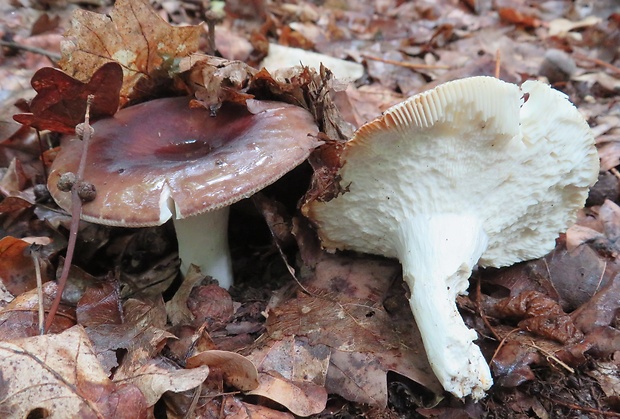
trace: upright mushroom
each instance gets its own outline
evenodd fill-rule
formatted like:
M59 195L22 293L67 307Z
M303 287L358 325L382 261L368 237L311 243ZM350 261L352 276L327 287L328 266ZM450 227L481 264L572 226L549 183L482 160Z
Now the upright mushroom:
M475 265L499 267L542 256L553 249L556 237L574 220L577 210L584 205L588 189L597 178L599 164L592 134L585 120L563 94L540 82L527 81L521 87L488 77L474 77L447 83L412 97L386 111L381 117L359 128L340 155L339 183L343 192L331 200L319 198L306 203L302 210L316 225L323 244L327 249L346 249L398 258L402 265L404 278L411 291L410 305L422 337L429 362L444 389L459 397L470 395L479 400L492 383L490 371L479 349L473 342L478 335L464 324L455 304L456 295L466 293L469 277Z
M233 281L227 238L228 206L251 195L275 181L305 160L318 143L316 136L318 129L310 113L301 108L286 103L249 100L247 108L237 105L224 105L214 117L204 108L190 107L190 97L180 97L154 100L121 110L112 117L93 124L94 132L88 151L85 180L95 185L97 195L94 200L83 205L82 220L113 226L136 227L160 225L173 217L178 241L182 272L185 273L190 264L198 265L203 273L219 280L221 286L228 288ZM64 173L77 171L83 142L74 137L66 137L52 167L48 182L49 191L61 208L68 209L71 205L71 195L58 189L58 179Z

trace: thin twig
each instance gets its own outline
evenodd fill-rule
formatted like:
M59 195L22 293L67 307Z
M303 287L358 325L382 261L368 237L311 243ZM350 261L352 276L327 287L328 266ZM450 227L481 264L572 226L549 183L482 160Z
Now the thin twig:
M387 59L367 54L361 54L364 58L389 64L416 70L421 69L449 69L451 66L443 65L435 65L412 63L399 61Z
M613 167L610 169L609 170L613 175L619 179L620 179L620 172L614 167Z
M609 63L604 61L597 58L593 58L579 53L574 53L575 58L593 63L601 67L608 69L617 74L620 74L620 68L617 67Z
M34 264L36 281L37 285L38 307L39 333L42 336L45 332L45 312L42 285L42 279L41 274L40 261L38 255L38 250L36 245L32 245L30 251L30 253Z
M604 416L615 417L620 417L620 413L616 412L608 411L604 411L597 409L579 405L565 401L553 398L545 394L541 393L542 396L547 399L553 403L572 409Z
M72 209L71 213L72 217L67 248L66 255L62 272L58 282L57 293L47 317L45 328L46 333L49 330L59 306L68 277L70 268L75 250L76 243L82 206L82 202L78 194L78 186L83 178L86 165L86 158L91 135L91 130L89 122L89 118L90 106L95 96L89 95L87 101L82 139L82 154L76 177L76 181L71 189L72 205Z
M529 346L537 350L543 354L549 362L550 359L554 361L558 364L563 367L569 372L574 375L575 371L572 367L569 366L558 358L552 353L539 346L534 343L532 340L530 344L529 342Z
M0 46L8 47L33 53L45 56L51 60L52 62L57 63L63 57L59 54L42 49L41 48L33 47L12 42L0 40Z

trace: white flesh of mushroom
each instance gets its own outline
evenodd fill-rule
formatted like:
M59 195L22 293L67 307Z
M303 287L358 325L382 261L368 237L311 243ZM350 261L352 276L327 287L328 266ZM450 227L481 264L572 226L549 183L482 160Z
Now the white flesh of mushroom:
M220 286L228 290L233 283L233 276L231 258L228 243L228 228L229 206L219 209L192 216L187 218L173 218L178 244L179 257L181 261L181 273L185 276L191 264L198 266L202 274L210 276L218 281Z
M465 325L456 308L455 296L466 293L469 275L476 264L499 267L542 256L554 248L556 238L574 219L598 173L598 158L592 134L586 122L564 95L539 82L527 82L521 87L488 77L476 77L448 83L413 97L385 112L383 116L360 128L341 154L340 185L347 191L327 202L313 201L303 207L304 213L316 223L323 245L329 249L346 249L398 258L403 266L403 274L411 292L410 304L432 368L445 390L459 397L471 395L478 400L492 384L491 371L475 343L476 333Z

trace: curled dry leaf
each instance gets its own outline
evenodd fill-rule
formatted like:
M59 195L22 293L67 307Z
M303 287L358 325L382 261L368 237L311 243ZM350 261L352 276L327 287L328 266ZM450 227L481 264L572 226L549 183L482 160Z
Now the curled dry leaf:
M187 305L187 301L190 295L192 289L200 283L204 279L204 275L200 274L200 269L194 265L190 265L190 267L184 278L182 283L172 299L165 304L167 315L172 325L175 326L183 324L189 324L194 320L194 316L189 309Z
M223 403L223 409L226 413L226 419L294 419L291 414L274 410L264 406L248 404L237 399L231 396L225 396Z
M117 383L130 384L139 388L145 397L147 406L153 406L161 397L166 391L178 392L187 391L200 385L209 376L209 367L205 365L200 365L195 368L182 370L175 368L162 358L150 360L135 371L135 374L131 377L116 381Z
M145 0L118 0L108 15L95 13L79 9L75 11L65 40L61 45L63 57L59 64L61 68L79 80L88 80L95 69L108 62L115 61L123 67L123 82L121 90L122 103L152 93L151 89L164 79L170 79L170 75L177 72L178 59L189 55L198 49L199 38L203 30L201 26L174 27L163 21ZM148 82L149 86L141 85L139 90L134 88L141 82Z
M45 412L47 417L95 417L99 418L116 417L121 418L130 417L137 418L146 417L146 405L144 397L138 389L131 385L117 385L110 380L99 364L84 329L80 326L76 326L58 335L47 335L15 340L11 342L0 342L0 368L2 372L2 397L0 401L0 410L5 418L25 418L36 409Z
M13 115L16 121L40 130L49 130L67 134L74 134L76 125L84 121L87 101L87 97L91 94L95 97L91 105L90 112L91 122L113 115L119 107L119 92L123 78L121 67L117 63L103 62L97 69L93 69L84 79L89 81L80 81L57 69L49 67L42 68L34 74L31 83L37 94L29 106L30 113Z
M225 382L229 385L244 391L249 391L255 389L258 385L258 373L256 368L250 360L239 354L232 352L216 350L212 350L199 353L189 358L186 363L187 368L196 368L201 365L205 365L212 369L217 369L222 372Z
M279 403L289 409L293 414L304 417L322 412L326 405L327 401L327 392L324 387L305 381L295 381L289 380L283 377L275 371L264 373L260 373L259 378L260 385L248 394L253 395L264 396Z
M251 394L262 396L277 402L299 416L305 416L322 411L327 400L327 393L324 388L330 361L331 349L324 345L310 345L306 338L291 335L279 340L271 340L261 348L252 352L248 357L258 366L260 374L260 385Z

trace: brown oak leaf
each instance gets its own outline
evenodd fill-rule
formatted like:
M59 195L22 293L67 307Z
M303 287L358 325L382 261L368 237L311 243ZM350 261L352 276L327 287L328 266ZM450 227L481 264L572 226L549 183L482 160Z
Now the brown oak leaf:
M122 71L119 64L110 62L103 65L95 72L87 83L78 80L57 69L49 67L42 68L36 72L31 80L31 84L37 93L31 102L29 107L30 113L18 114L12 117L18 122L42 130L49 130L67 134L74 133L76 125L83 122L85 114L88 95L94 95L90 110L90 119L93 121L111 116L116 112L119 106L119 93L122 82Z

